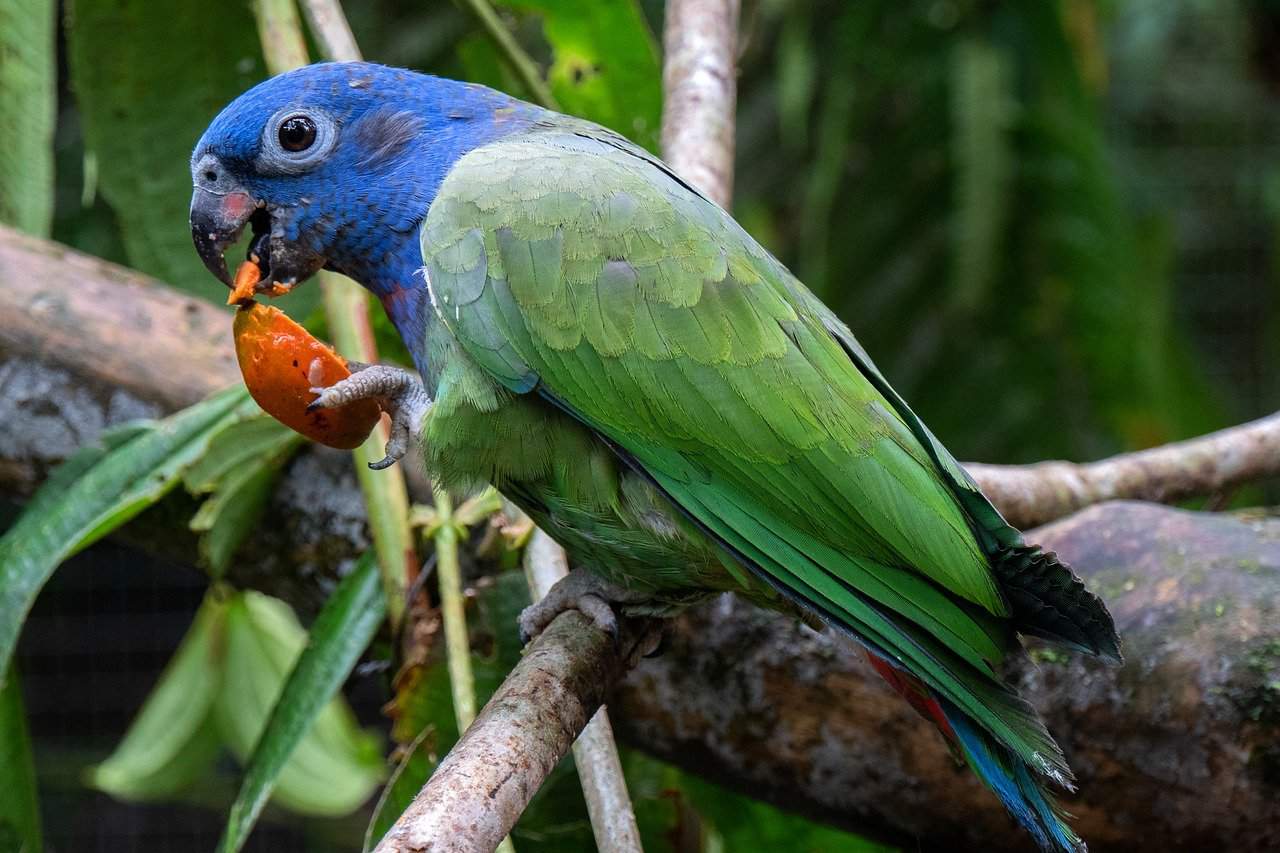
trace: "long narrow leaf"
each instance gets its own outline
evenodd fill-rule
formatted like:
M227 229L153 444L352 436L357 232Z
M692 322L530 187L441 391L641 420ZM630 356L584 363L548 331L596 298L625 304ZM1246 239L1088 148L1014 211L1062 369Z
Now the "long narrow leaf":
M309 640L309 633L298 621L293 609L281 600L248 590L233 594L228 601L223 662L223 686L215 705L216 723L226 746L247 766L292 673ZM360 729L350 708L338 694L318 713L276 777L270 801L297 814L321 817L337 817L350 814L366 800L382 778L384 765L376 736Z
M161 498L178 482L184 469L202 455L211 438L223 427L235 421L249 402L243 387L235 387L180 412L125 440L95 460L93 450L72 458L76 479L56 474L33 499L32 505L0 540L0 667L6 667L12 655L20 628L40 589L60 562L115 529Z
M211 441L207 453L184 473L183 479L187 490L194 494L208 493L209 497L188 524L190 529L201 534L198 549L202 563L214 579L221 577L229 566L238 547L259 524L279 474L293 452L304 443L304 438L268 416L264 415L240 422L222 431Z
M0 0L0 152L0 220L36 235L47 236L52 221L54 189L53 170L53 138L56 108L55 0Z
M267 801L282 769L316 718L345 680L384 619L386 608L374 554L368 552L353 571L337 588L315 621L308 643L289 676L249 761L242 787L231 809L226 830L218 848L221 853L233 853L240 850Z
M41 833L34 766L19 684L11 670L0 690L0 849L22 853L37 853L41 848Z

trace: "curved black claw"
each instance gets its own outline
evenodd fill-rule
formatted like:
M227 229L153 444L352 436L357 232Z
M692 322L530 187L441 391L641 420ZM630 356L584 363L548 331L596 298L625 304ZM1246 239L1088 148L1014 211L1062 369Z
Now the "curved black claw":
M528 633L522 621L518 625L518 635L521 646L527 645L534 637Z

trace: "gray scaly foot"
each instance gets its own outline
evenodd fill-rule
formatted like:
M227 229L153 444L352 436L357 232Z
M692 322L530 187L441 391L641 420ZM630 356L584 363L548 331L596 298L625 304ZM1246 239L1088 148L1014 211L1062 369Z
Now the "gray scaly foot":
M519 618L519 627L522 642L527 643L539 634L561 613L567 610L576 609L583 613L599 628L617 641L619 636L619 624L613 606L644 602L646 595L609 582L587 569L577 568L555 583L544 598L524 609Z
M308 410L339 407L359 400L374 399L392 417L391 434L382 460L369 463L370 469L381 470L392 465L407 453L411 439L416 438L433 403L418 376L411 371L388 365L368 365L357 362L349 362L352 375L330 386L310 388L318 397L308 406Z

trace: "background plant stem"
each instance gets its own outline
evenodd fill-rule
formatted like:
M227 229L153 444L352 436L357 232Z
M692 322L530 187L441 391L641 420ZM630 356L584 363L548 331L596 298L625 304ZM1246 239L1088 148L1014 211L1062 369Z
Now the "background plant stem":
M360 486L364 497L393 633L399 630L405 607L405 595L410 577L417 571L417 556L408 522L408 497L403 475L398 464L379 472L370 471L368 463L382 458L389 430L385 420L353 454ZM368 363L377 362L377 352L368 313L368 296L355 282L333 273L321 272L316 276L321 289L331 337L337 350L348 358ZM309 63L298 7L292 0L257 0L254 9L268 69L276 75ZM322 40L327 48L335 48L336 41Z
M475 16L503 56L508 65L539 104L549 109L559 109L556 101L534 61L509 32L487 0L459 0L460 4Z

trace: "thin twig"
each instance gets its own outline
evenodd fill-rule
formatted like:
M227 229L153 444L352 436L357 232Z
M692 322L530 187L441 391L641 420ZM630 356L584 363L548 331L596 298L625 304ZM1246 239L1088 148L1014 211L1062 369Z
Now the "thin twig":
M664 104L661 135L662 154L672 169L721 206L728 208L732 195L735 142L736 58L739 0L667 0L664 33Z
M408 521L409 500L403 473L398 464L378 472L369 470L369 463L381 459L389 434L389 425L385 417L382 423L353 454L357 475L367 507L370 527L387 601L389 619L393 632L398 632L405 608L405 592L419 565ZM372 363L377 362L377 352L370 320L367 294L355 282L333 273L321 272L316 276L322 292L330 333L339 352L358 361ZM294 0L257 0L254 8L267 65L274 75L308 64L305 40Z
M310 63L307 48L294 0L255 0L253 7L264 58L270 75L278 75Z
M476 713L474 685L470 656L470 643L465 614L465 608L458 554L458 533L454 522L452 499L445 490L437 488L435 492L435 530L433 536L437 558L437 569L441 611L445 638L447 663L451 686L455 717L459 732L465 731L474 719Z
M573 745L572 749L588 810L597 847L615 853L642 853L643 848L612 729L606 709L602 707L593 716ZM568 574L568 563L564 550L541 530L535 530L526 549L525 570L532 598L535 602L543 598L556 582Z
M329 59L335 61L359 61L362 56L346 17L338 0L299 0L309 28L321 51Z
M1031 527L1062 517L1090 505L1116 499L1133 499L1164 503L1227 490L1246 483L1280 477L1280 413L1189 440L1085 464L1051 461L1023 466L965 464L990 499L1014 526Z
M474 678L471 663L470 639L466 621L464 598L458 552L458 527L455 521L452 498L445 489L435 488L435 500L434 539L437 558L438 581L448 670L456 722L459 732L465 732L476 717ZM514 846L508 836L499 843L496 853L514 853Z
M394 635L399 631L407 601L406 592L420 566L408 520L409 501L407 488L400 463L378 471L371 470L369 463L383 459L385 446L391 432L385 416L381 424L353 454L356 473L368 510L370 530L377 555L388 606L388 616ZM368 295L358 284L338 274L324 271L318 274L330 334L338 351L357 361L374 364L378 358L369 316Z
M537 65L502 22L487 0L459 0L478 20L502 55L509 68L513 71L537 102L546 108L556 110L558 106Z

